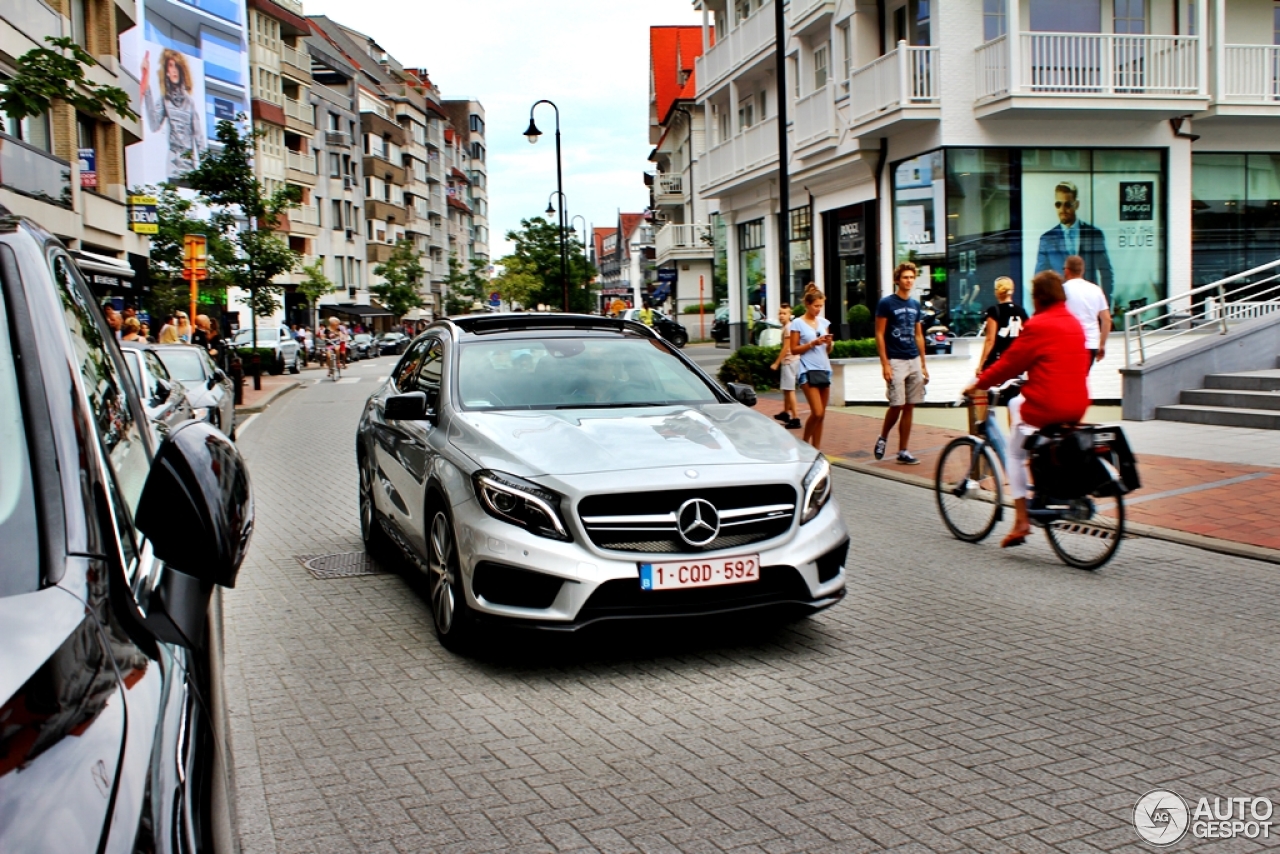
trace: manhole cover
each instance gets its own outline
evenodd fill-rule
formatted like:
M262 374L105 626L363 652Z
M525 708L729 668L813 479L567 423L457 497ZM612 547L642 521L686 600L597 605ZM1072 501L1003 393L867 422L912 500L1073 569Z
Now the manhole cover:
M316 579L329 579L378 574L383 572L377 563L364 552L352 552L326 555L300 555L296 557Z

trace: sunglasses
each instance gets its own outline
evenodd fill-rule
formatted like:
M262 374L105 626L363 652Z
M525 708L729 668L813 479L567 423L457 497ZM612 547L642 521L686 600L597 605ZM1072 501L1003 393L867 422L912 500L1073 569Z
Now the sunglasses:
M1061 209L1065 207L1074 207L1079 203L1075 201L1055 201L1054 206L1057 209Z

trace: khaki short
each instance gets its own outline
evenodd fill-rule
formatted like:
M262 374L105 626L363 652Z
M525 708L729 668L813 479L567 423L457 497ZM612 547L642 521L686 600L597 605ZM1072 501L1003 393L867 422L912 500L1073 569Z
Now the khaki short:
M896 407L909 404L913 405L922 403L925 395L925 385L920 358L913 359L891 359L892 381L887 384L886 390L889 406Z
M785 358L780 367L780 390L785 391L796 391L797 377L798 359L788 362Z

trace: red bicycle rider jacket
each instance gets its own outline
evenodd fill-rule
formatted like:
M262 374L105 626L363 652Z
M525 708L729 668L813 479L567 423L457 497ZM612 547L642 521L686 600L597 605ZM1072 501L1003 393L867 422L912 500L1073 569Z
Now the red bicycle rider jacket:
M1090 355L1084 345L1084 333L1080 324L1063 302L1036 313L1024 326L1020 335L998 360L978 377L977 385L987 390L1027 372L1028 379L1022 390L1024 401L1021 411L1022 421L1037 428L1060 423L1079 423L1090 403L1087 382Z

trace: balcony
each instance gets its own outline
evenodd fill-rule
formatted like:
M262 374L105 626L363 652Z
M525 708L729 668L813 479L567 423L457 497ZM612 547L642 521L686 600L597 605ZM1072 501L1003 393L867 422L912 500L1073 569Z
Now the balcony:
M655 261L660 265L672 260L700 260L711 259L714 253L712 233L710 226L704 223L685 224L667 223L657 233L655 240Z
M801 157L809 156L823 150L834 147L838 140L838 131L831 85L826 85L796 102L792 132L792 143L794 152Z
M395 247L394 243L388 242L381 242L369 239L366 243L366 261L369 265L386 263L389 260Z
M284 110L286 118L286 125L288 129L308 137L314 133L314 109L307 99L307 92L303 89L301 101L287 96L284 97Z
M408 176L403 166L395 163L388 159L381 153L363 155L363 168L365 177L376 177L396 185L404 185Z
M769 1L762 5L749 17L725 34L717 33L716 43L705 54L695 60L696 74L700 96L725 80L729 74L762 56L774 43L775 32L773 2Z
M280 65L282 72L300 81L309 83L311 79L311 64L309 55L305 49L298 49L282 43L280 49Z
M851 94L849 119L855 135L877 135L901 128L901 123L922 120L937 121L940 117L939 60L937 47L911 47L900 41L895 49L875 61L852 72L850 79Z
M685 202L684 177L682 173L659 173L656 178L654 190L655 206L660 207L681 207Z
M316 161L315 156L287 149L285 153L286 157L285 164L287 169L302 173L308 176L314 176L316 173ZM303 178L302 183L314 183Z
M385 200L366 198L365 203L365 214L367 218L381 221L404 223L406 219L406 209L401 205Z
M750 128L729 140L709 149L703 159L707 166L699 172L699 190L705 196L714 197L742 186L756 177L759 170L777 163L777 120L774 116Z
M329 130L325 132L325 144L330 147L341 148L349 148L352 144L351 138L346 132Z
M40 149L0 132L0 187L42 202L72 210L73 204L70 164Z
M1222 46L1221 72L1214 94L1214 101L1205 117L1220 116L1243 116L1269 118L1280 116L1280 45L1236 45Z
M297 207L288 209L281 230L291 234L305 236L316 236L319 232L319 213L315 205L304 204Z
M834 13L836 3L831 0L791 0L789 13L790 19L790 27L795 34L804 34L811 31L826 21L827 17Z
M1000 37L977 48L977 117L982 118L1020 110L1069 114L1079 110L1116 109L1172 118L1208 107L1205 69L1201 60L1200 38L1191 36L1044 33L1038 32Z

